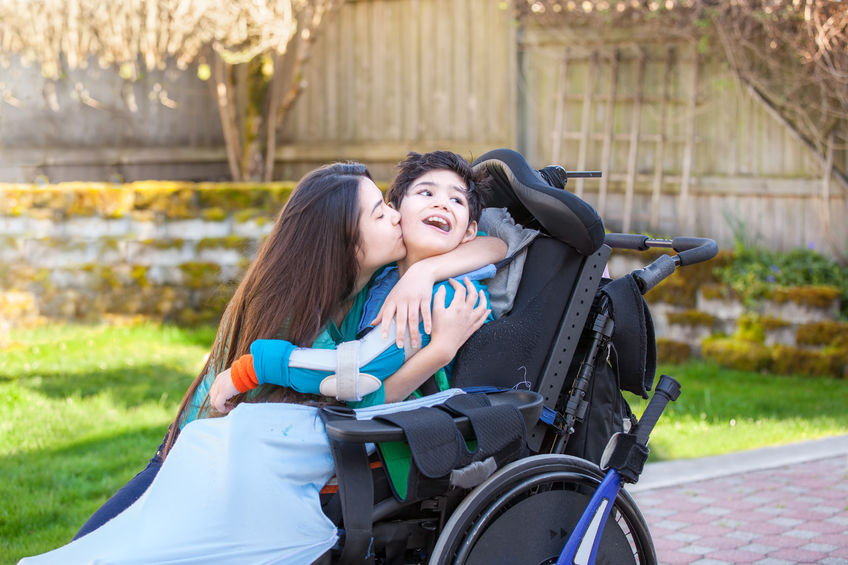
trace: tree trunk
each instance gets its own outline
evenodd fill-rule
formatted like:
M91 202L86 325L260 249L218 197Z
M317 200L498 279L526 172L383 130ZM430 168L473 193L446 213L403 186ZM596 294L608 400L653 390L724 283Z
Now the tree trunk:
M237 181L243 180L243 175L240 166L239 157L242 153L238 130L236 123L231 81L229 77L229 66L214 50L212 54L213 62L213 73L216 98L224 137L229 168L232 180Z

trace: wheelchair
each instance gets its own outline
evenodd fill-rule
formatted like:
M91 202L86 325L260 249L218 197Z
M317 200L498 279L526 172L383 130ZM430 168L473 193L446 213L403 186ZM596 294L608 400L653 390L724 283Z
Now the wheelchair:
M540 231L523 256L523 269L510 312L482 327L460 350L453 366L452 385L484 398L467 411L450 406L435 419L449 419L455 430L447 435L411 430L395 422L355 419L327 411L325 422L336 465L339 493L328 497L325 512L339 526L340 543L315 563L545 564L574 563L652 564L657 561L648 527L632 497L619 484L636 481L647 456L647 438L666 401L675 399L680 388L662 379L640 423L632 414L620 390L628 390L646 398L654 384L656 361L653 327L642 295L682 266L708 260L718 252L712 239L683 237L664 241L633 234L606 234L596 210L564 188L569 177L601 175L595 172L574 173L557 166L536 171L515 151L502 149L483 154L472 166L485 168L492 180L488 207L505 208L517 224ZM614 281L602 278L612 248L646 250L652 247L672 248L677 255L663 255L646 267ZM463 470L474 467L470 482L466 472L454 481L458 469L442 468L431 460L452 434L458 434L471 454L489 444L490 451L462 460ZM409 442L415 486L402 493L394 483L384 446L397 446ZM593 553L578 549L578 557L564 557L568 540L577 543L594 527ZM382 468L365 447L374 444L381 446ZM493 440L506 434L509 445L491 446ZM599 495L608 481L615 483L604 497ZM512 431L520 428L520 450ZM504 421L517 422L505 432ZM603 518L592 518L603 507Z

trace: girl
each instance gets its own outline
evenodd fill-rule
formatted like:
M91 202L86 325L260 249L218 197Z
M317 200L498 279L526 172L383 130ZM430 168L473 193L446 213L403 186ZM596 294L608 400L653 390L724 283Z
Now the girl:
M146 467L97 511L76 535L77 539L96 529L133 504L149 487L182 428L189 422L216 414L206 399L215 375L230 367L234 360L249 352L250 344L259 339L285 339L297 345L327 348L356 337L369 282L381 266L400 260L406 253L399 224L399 213L387 205L365 166L357 163L338 163L322 167L308 174L299 182L226 309L205 366L187 391L165 441ZM503 259L506 245L496 238L479 237L450 253L423 261L409 285L425 293L395 307L400 312L417 312L418 304L430 301L433 282ZM323 400L319 397L272 385L264 385L236 400L254 402L312 403ZM455 301L446 311L463 322L447 324L452 330L469 335L477 321L469 316L467 302ZM402 294L405 282L401 280L393 292Z

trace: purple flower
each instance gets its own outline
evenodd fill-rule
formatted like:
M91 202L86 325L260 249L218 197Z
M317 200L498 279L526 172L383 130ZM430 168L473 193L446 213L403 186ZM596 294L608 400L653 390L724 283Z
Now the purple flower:
M780 268L776 265L771 265L770 268L771 271L775 273L779 273L780 272Z
M807 246L810 250L814 250L816 249L816 245L814 241L809 241L811 242L808 242Z
M770 283L774 283L776 279L774 276L775 275L769 275L766 280Z

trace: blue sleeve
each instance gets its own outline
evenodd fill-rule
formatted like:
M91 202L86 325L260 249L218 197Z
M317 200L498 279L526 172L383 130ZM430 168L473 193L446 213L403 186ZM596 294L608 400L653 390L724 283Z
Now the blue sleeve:
M292 354L297 348L287 341L279 340L257 340L251 346L254 370L259 384L268 383L291 388L299 392L318 394L321 381L335 372L334 370L318 370L291 366L290 359ZM370 374L383 381L396 372L404 362L404 351L396 346L394 340L388 339L379 345L384 348L376 357L360 368L360 372ZM375 333L369 337L365 339L380 340L379 334ZM328 350L314 350L324 352Z
M255 340L250 347L250 351L253 358L253 365L259 384L275 384L281 386L289 386L290 378L289 358L296 347L289 342L282 340Z
M251 346L254 368L259 384L268 383L291 388L299 392L315 394L319 394L319 387L322 380L333 373L333 370L316 370L290 366L290 358L295 349L301 349L284 340L257 340ZM404 351L396 346L394 340L385 340L384 347L376 357L361 367L360 371L384 380L396 372L403 365L405 358ZM370 405L382 403L385 399L384 389L383 388L363 398L360 405ZM447 281L434 286L434 295L440 286L446 286L445 306L449 306L455 293L453 288ZM424 332L422 322L420 329L422 340L422 347L429 343L429 335ZM381 340L377 332L371 332L363 339ZM476 281L472 281L476 288L485 290L485 285Z

